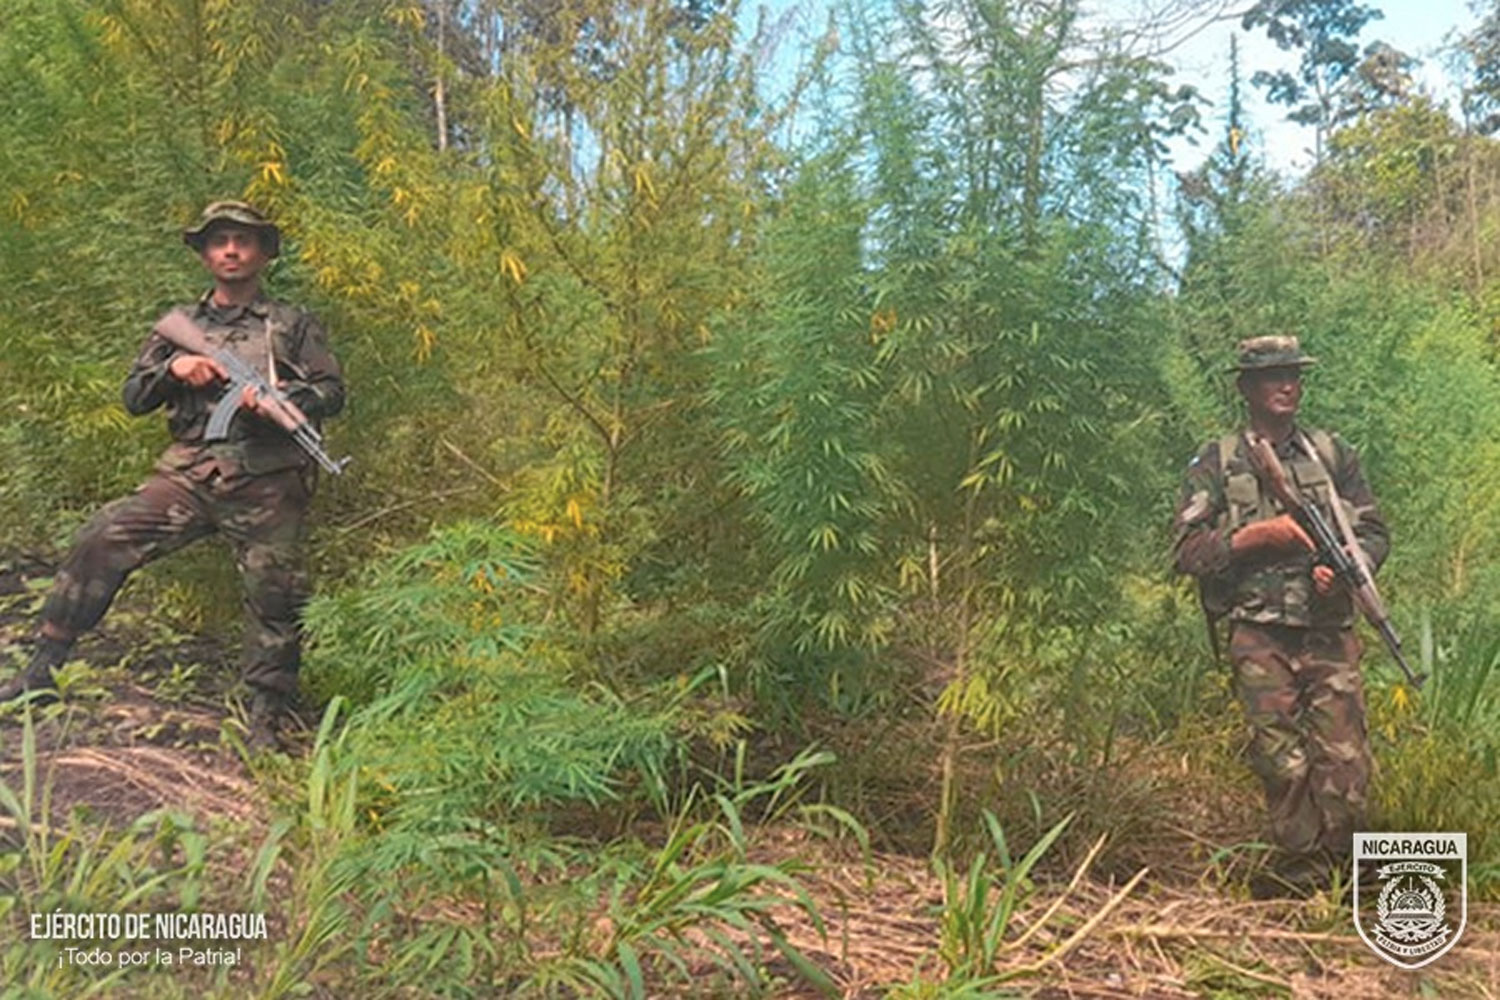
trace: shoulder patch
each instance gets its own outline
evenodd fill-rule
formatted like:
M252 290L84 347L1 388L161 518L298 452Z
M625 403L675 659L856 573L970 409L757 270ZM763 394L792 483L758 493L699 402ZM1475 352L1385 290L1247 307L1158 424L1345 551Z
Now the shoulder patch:
M1219 441L1210 441L1199 448L1189 462L1189 469L1202 465L1217 465L1219 461Z

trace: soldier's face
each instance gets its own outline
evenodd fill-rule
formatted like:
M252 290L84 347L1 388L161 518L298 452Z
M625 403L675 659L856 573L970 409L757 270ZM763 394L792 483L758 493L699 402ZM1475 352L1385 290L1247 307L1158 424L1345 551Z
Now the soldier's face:
M247 227L230 224L214 225L205 236L201 256L205 266L217 281L233 284L253 280L261 273L269 259L256 231Z
M1244 374L1240 383L1241 390L1252 412L1275 418L1293 417L1299 409L1302 392L1301 372L1298 367L1268 369Z

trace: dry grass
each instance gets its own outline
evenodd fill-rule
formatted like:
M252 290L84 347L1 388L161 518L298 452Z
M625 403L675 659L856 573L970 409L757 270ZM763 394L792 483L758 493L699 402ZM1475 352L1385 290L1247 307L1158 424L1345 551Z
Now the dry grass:
M1161 864L1131 878L1093 876L1087 864L1045 876L1020 914L993 971L1012 988L1037 997L1090 999L1223 997L1360 998L1409 997L1423 980L1444 997L1500 997L1500 906L1473 906L1460 945L1418 977L1378 960L1355 934L1346 905L1324 897L1304 902L1252 902L1224 868L1201 860L1211 846L1190 815L1152 851ZM828 925L826 941L807 918L789 910L778 917L791 941L829 971L846 998L874 998L916 978L940 981L946 972L938 956L943 889L924 859L878 852L866 861L787 828L761 830L756 855L764 862L798 855L812 863L805 880ZM122 822L161 806L254 825L263 807L254 784L232 757L189 747L136 746L57 746L41 754L42 767L53 772L55 812L81 806ZM806 989L788 988L783 997L813 996ZM1197 843L1199 859L1183 849Z
M1355 933L1346 903L1324 897L1304 902L1254 902L1246 898L1243 881L1258 857L1252 845L1260 819L1259 789L1238 759L1238 716L1229 710L1165 745L1123 740L1100 788L1054 786L1052 800L1089 808L1114 803L1140 837L1116 833L1101 851L1093 836L1111 813L1095 814L1095 830L1073 829L1012 926L992 973L1031 997L1094 1000L1280 996L1304 1000L1433 996L1471 998L1500 997L1500 905L1472 905L1461 944L1420 974L1402 972L1376 958ZM57 720L38 727L39 771L51 783L53 822L77 807L122 826L153 809L168 808L254 830L266 821L267 797L237 757L219 745L223 709L199 704L162 705L144 687L120 682L68 722ZM828 926L826 940L806 916L789 909L777 914L789 940L831 973L844 998L872 998L920 978L940 982L947 971L939 957L943 888L925 859L893 851L860 858L787 827L768 827L754 834L756 860L771 862L797 856L812 866L804 879ZM881 745L852 756L886 775L883 801L863 802L895 828L920 831L927 818L931 776L911 766L931 720L892 726ZM976 802L995 802L1006 793L982 747L962 759ZM15 784L17 742L6 736L0 776ZM220 858L213 881L229 886L246 860L241 852L230 865ZM276 884L296 876L283 862L272 877ZM809 990L788 987L782 997L814 996ZM447 914L479 918L465 906ZM19 632L14 616L0 632ZM1011 772L1013 781L1045 777Z
M1042 882L1018 918L994 971L1012 987L1038 997L1092 1000L1279 996L1309 999L1411 997L1419 978L1378 961L1353 931L1347 908L1332 900L1252 902L1236 886L1221 887L1219 871L1207 868L1183 885L1183 864L1162 877L1151 871L1134 880L1054 877ZM799 855L813 864L805 880L821 909L830 934L823 940L808 919L789 910L778 917L791 942L828 970L846 998L874 998L918 976L940 981L945 971L937 956L943 890L924 860L897 854L873 854L867 863L787 829L767 829L758 839L758 861ZM260 806L253 786L244 774L180 749L140 746L107 748L75 747L50 752L44 764L55 771L57 805L84 805L120 819L162 806L251 822ZM1420 976L1444 997L1500 997L1500 906L1473 906L1461 944ZM804 989L787 988L782 997L814 996Z
M1421 974L1403 972L1375 957L1354 931L1347 907L1325 896L1306 901L1250 902L1241 891L1215 889L1210 872L1191 886L1175 885L1148 872L1136 882L1082 878L1069 892L1066 882L1043 883L1021 915L993 972L1022 992L1040 997L1091 1000L1282 996L1310 1000L1372 1000L1413 996L1419 981L1429 982L1441 997L1500 997L1500 905L1471 906L1468 925L1458 946ZM876 855L870 865L828 856L817 863L807 880L829 926L825 942L806 919L787 914L783 920L791 941L826 966L846 998L874 998L918 976L940 981L945 971L935 954L939 942L942 889L924 862L909 857ZM818 855L815 845L802 844L801 853ZM815 995L793 989L785 997Z

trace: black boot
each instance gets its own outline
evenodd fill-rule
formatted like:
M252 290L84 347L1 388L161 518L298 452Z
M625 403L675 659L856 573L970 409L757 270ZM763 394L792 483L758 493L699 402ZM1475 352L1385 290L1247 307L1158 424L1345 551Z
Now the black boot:
M30 702L38 706L56 701L55 686L52 670L65 662L72 645L71 641L43 637L38 642L29 663L22 673L0 687L0 703L13 701L30 692L36 692Z
M1280 898L1305 899L1330 888L1335 876L1335 863L1324 853L1320 851L1307 854L1286 853L1277 858L1271 866L1256 873L1250 881L1251 898L1262 900Z
M281 730L287 715L289 701L283 693L267 689L255 689L248 713L246 747L252 751L273 751L282 749Z

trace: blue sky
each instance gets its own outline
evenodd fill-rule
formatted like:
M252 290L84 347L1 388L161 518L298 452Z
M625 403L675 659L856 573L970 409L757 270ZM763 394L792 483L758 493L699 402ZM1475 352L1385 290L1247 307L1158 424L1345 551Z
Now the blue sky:
M1384 19L1371 22L1360 37L1363 43L1381 40L1422 61L1418 83L1439 99L1457 102L1437 51L1450 33L1471 30L1479 20L1463 0L1391 0L1385 3L1364 1L1384 11ZM1239 33L1242 65L1246 78L1257 69L1295 69L1297 55L1280 51L1261 33L1249 34L1240 30L1238 17L1202 29L1167 58L1177 66L1181 81L1195 84L1215 105L1204 113L1211 133L1199 141L1210 144L1220 138L1228 91L1229 36ZM1252 87L1246 99L1252 120L1251 141L1272 167L1287 174L1299 172L1311 163L1312 129L1285 122L1285 108L1266 106ZM1113 21L1139 8L1135 0L1102 0L1094 7ZM1194 167L1207 150L1180 144L1172 150L1179 169Z
M1195 9L1214 7L1236 13L1213 20L1209 16L1183 17L1173 39L1179 42L1163 59L1177 67L1179 81L1195 85L1212 104L1203 110L1207 133L1199 137L1197 146L1183 140L1173 145L1174 168L1185 171L1196 166L1221 137L1228 93L1229 38L1238 33L1244 79L1260 69L1295 69L1298 55L1281 51L1260 32L1248 33L1239 29L1240 15L1254 0L1082 0L1087 17L1098 22L1123 26L1138 24L1146 11L1185 6ZM1437 52L1448 36L1472 29L1479 19L1464 0L1362 0L1385 14L1367 26L1360 39L1362 44L1382 40L1420 60L1419 83L1441 101L1454 98ZM740 19L750 31L763 10L771 23L785 18L772 77L788 73L825 32L833 0L743 0ZM1251 120L1250 146L1274 168L1287 175L1301 172L1311 163L1312 130L1285 121L1286 108L1265 106L1258 91L1246 85L1246 101Z

